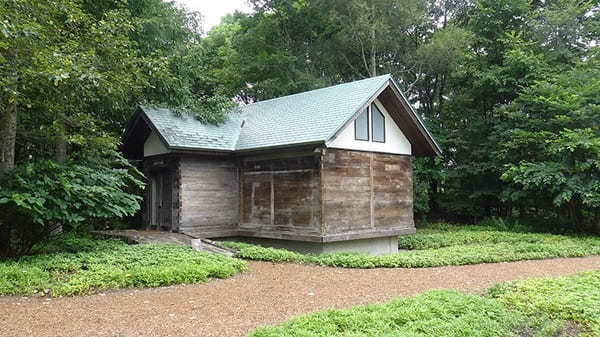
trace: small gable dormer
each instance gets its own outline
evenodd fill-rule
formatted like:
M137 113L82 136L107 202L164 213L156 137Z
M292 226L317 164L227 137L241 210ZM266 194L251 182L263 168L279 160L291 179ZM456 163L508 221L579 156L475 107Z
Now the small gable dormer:
M327 147L340 149L364 151L408 155L412 154L410 142L383 105L378 99L376 99L366 106L355 118L345 125L339 133L327 143Z
M164 154L169 152L164 144L155 131L151 131L153 132L149 135L144 144L144 157L147 157L155 155Z

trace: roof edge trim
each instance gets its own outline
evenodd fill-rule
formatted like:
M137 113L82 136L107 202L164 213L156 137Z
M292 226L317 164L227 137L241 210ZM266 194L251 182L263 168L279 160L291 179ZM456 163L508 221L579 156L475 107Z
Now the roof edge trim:
M434 150L434 151L439 157L443 152L441 148L435 139L425 125L422 119L412 106L393 78L390 75L390 80L391 86L394 90L395 93L401 97L404 105L408 107L408 110L412 117L416 119L418 125L420 130L423 134Z

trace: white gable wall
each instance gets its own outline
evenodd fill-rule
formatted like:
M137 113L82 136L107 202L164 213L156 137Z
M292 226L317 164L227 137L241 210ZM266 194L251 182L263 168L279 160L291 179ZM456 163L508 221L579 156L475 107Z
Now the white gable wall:
M383 114L385 118L385 143L373 142L371 133L372 131L372 116L369 116L369 141L355 140L354 119L349 123L345 127L338 135L327 143L327 147L334 148L353 150L398 154L411 155L411 144L393 120L387 111L379 101L375 100L376 105Z
M168 152L168 150L158 136L153 130L152 133L149 135L144 144L144 157L152 156L153 155L163 154Z

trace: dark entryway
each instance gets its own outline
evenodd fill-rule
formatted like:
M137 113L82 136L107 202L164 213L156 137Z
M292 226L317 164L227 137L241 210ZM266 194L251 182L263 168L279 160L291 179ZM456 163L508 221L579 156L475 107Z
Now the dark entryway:
M172 205L173 183L172 175L166 170L163 170L154 172L149 175L149 203L150 207L149 218L151 228L156 229L173 230L172 225Z

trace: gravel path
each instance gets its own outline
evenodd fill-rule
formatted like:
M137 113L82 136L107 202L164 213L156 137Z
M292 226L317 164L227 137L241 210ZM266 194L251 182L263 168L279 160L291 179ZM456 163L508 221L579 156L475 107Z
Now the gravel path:
M261 325L278 323L297 315L332 307L341 308L387 300L395 296L403 296L437 288L451 288L463 291L477 291L497 282L540 276L563 276L587 270L600 269L600 255L583 258L577 258L417 269L373 269L369 270L330 268L295 264L277 264L262 262L249 262L250 272L225 280L216 280L205 284L185 285L143 290L123 290L87 296L53 299L13 297L0 297L0 336L71 336L243 336Z

